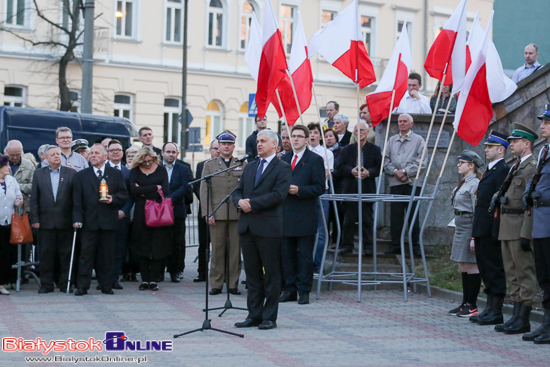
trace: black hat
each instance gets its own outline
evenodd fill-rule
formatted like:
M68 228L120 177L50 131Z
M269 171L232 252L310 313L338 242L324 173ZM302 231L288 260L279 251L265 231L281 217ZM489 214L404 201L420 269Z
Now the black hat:
M543 120L550 120L550 104L545 104L545 110L544 114L538 116L538 119Z
M491 132L487 140L484 144L487 145L503 145L506 149L509 145L508 140L507 142L508 135L495 131L491 131Z
M465 160L473 163L476 167L480 168L484 163L482 159L478 154L471 150L465 150L456 158Z
M515 122L513 122L513 128L512 135L507 138L508 140L513 139L521 139L525 138L531 141L531 142L535 142L538 138L538 135L531 129L519 123Z

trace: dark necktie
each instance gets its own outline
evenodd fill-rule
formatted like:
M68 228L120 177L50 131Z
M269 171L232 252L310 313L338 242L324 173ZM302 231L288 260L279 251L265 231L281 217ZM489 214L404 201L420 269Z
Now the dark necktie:
M102 172L103 171L99 170L98 169L97 174L98 179L102 179L103 177Z
M454 199L459 190L464 183L465 181L465 179L462 179L461 182L460 182L452 196L451 201L452 206L454 202Z
M295 166L296 166L296 162L298 158L298 157L297 153L294 157L294 158L291 165L292 170L294 170Z
M263 172L264 165L266 162L266 160L264 159L262 159L259 164L257 172L256 171L255 181L254 185L256 186Z

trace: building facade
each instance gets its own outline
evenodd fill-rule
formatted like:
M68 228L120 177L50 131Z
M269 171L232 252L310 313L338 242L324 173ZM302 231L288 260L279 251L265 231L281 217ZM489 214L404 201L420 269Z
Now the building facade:
M95 0L94 70L93 113L127 117L139 127L148 126L153 128L157 147L166 141L180 142L178 116L181 110L184 0ZM187 104L193 118L190 128L191 142L197 150L195 154L188 152L187 158L203 159L211 140L226 128L238 134L237 153L243 153L246 138L254 129L253 118L248 117L249 94L255 93L256 84L250 76L243 58L247 43L251 19L255 14L262 25L265 12L265 0L190 0L188 13L188 61ZM58 62L65 49L57 45L68 41L60 27L69 28L73 21L64 9L63 4L73 5L73 0L37 0L39 15L32 0L0 0L0 104L46 109L59 109ZM429 47L459 2L455 0L385 0L369 1L359 0L360 21L366 46L379 79L405 22L411 42L413 69L426 76L422 67ZM308 38L345 8L352 0L271 0L288 53L291 47L293 34L300 13ZM321 110L329 100L340 102L340 111L351 116L353 125L356 120L358 94L354 84L322 58L315 56L312 60L316 98L304 115L304 123L319 120L317 105ZM67 79L73 102L72 111L78 111L82 77L82 46L77 46L76 59L67 66ZM484 27L493 8L493 0L468 1L468 23L472 22L477 10ZM270 129L278 129L276 111L271 106L267 115ZM358 92L360 103L364 102L364 96L375 88L376 83ZM436 84L429 79L425 84L426 94L430 94ZM83 19L81 15L78 30L83 30Z

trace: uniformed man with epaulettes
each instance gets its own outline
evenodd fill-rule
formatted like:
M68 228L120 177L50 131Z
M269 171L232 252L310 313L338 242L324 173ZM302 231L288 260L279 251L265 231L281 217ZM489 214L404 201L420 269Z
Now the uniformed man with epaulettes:
M229 294L239 294L238 285L241 268L239 237L237 230L239 214L230 199L228 203L224 204L214 215L207 218L210 230L210 238L212 245L210 271L211 295L216 295L221 293L224 283L226 283ZM211 213L238 184L246 162L243 165L231 170L212 177L209 195L210 203L207 202L208 184L203 180L200 187L201 209L202 214ZM233 166L237 163L233 155L236 137L231 131L226 130L217 136L219 144L219 157L207 161L204 165L202 177ZM227 239L229 239L229 267L228 272L230 279L226 280L226 269L225 256Z
M531 242L532 226L532 217L526 215L521 206L521 201L526 185L535 172L537 161L532 152L532 147L538 136L534 131L519 123L513 123L512 135L508 137L510 151L517 158L496 198L501 207L495 209L500 217L499 240L501 241L503 262L507 279L511 283L510 298L514 302L513 315L506 323L495 326L495 331L511 334L530 332L530 323L529 318L532 307L535 300L536 284L534 261Z

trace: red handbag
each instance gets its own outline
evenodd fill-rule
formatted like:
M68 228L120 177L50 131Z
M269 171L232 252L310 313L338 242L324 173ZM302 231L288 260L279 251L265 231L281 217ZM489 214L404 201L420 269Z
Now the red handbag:
M12 215L12 219L10 239L10 244L14 244L19 245L27 243L31 243L34 241L29 221L28 214L24 210L24 205L23 207L23 214L19 216L19 211L17 207L14 208L14 214Z
M159 204L156 200L146 200L145 209L145 219L147 227L161 227L173 225L174 223L173 203L171 198L165 198L163 194L162 190L157 190L162 200Z

